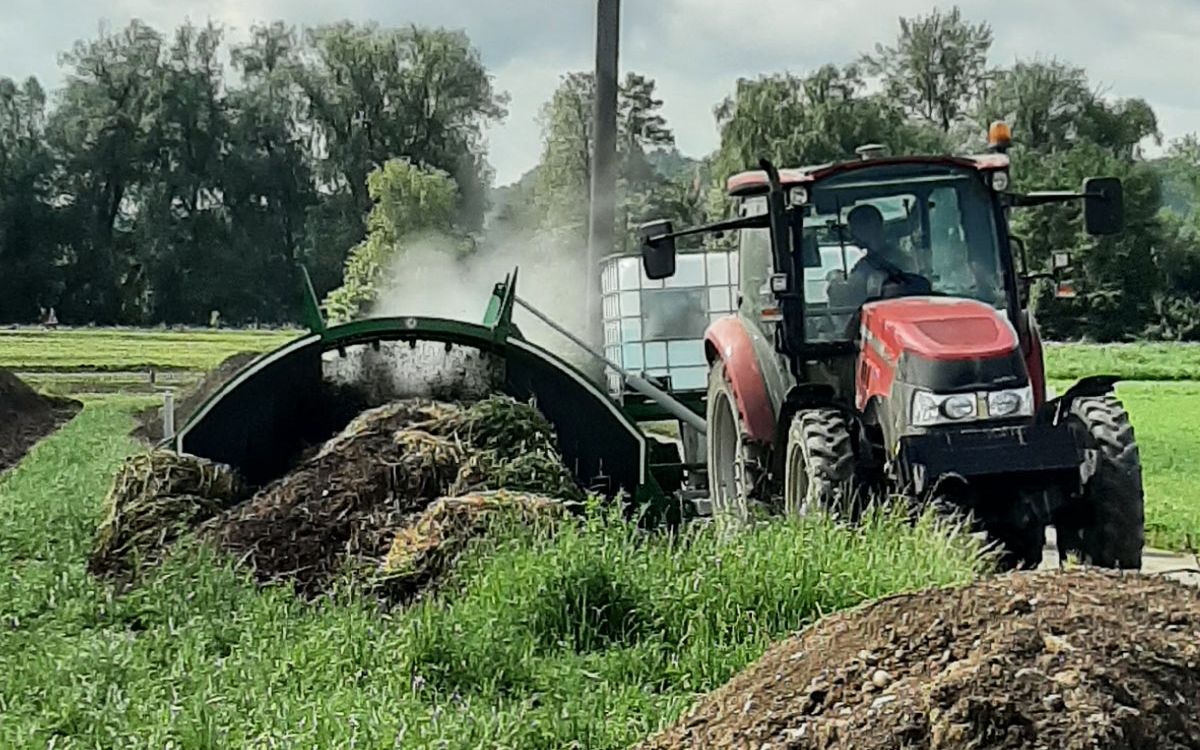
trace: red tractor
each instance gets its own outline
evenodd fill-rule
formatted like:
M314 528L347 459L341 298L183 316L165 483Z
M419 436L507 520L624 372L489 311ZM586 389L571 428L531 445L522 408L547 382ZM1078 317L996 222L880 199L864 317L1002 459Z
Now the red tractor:
M857 160L780 171L764 159L760 169L730 177L727 190L738 206L737 218L678 232L665 220L640 226L643 269L650 279L668 278L675 270L675 237L711 232L738 232L739 294L737 313L713 322L704 335L708 366L706 461L712 512L745 517L755 504L781 502L788 513L822 509L854 516L871 496L922 498L963 511L1001 547L1006 568L1031 568L1041 563L1047 526L1054 525L1061 558L1073 552L1087 564L1140 569L1143 545L1143 494L1139 455L1128 416L1114 393L1116 377L1086 377L1055 398L1048 398L1041 340L1028 304L1033 279L1058 276L1070 267L1067 253L1055 253L1053 274L1031 273L1021 241L1009 233L1011 209L1081 199L1086 230L1093 237L1123 231L1123 185L1115 178L1089 178L1080 192L1010 193L1007 126L992 126L990 152L973 156L886 156L879 147L863 147Z

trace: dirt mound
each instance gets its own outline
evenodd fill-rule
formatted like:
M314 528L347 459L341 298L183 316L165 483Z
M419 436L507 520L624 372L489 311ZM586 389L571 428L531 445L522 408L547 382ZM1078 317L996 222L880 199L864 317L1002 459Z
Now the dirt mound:
M700 703L675 726L642 746L645 750L673 748L862 748L994 749L1039 748L1196 748L1200 723L1200 593L1178 582L1146 576L1081 570L1000 576L965 586L890 598L825 618L797 636L774 646L757 662Z
M104 502L104 518L97 532L88 561L89 572L98 575L127 572L139 563L155 562L170 543L200 523L245 498L246 492L240 480L229 467L192 456L180 455L166 450L129 457L116 472L113 484Z
M548 497L505 491L496 491L439 499L396 533L376 579L376 584L387 591L391 599L405 599L436 586L472 540L485 536L499 520L513 521L526 526L555 522L563 516L564 504Z
M36 443L53 432L70 419L82 408L82 404L74 400L56 397L42 396L9 371L0 367L0 473L15 466Z
M198 383L178 396L175 405L175 425L180 426L213 394L218 390L244 367L260 356L261 352L239 352L228 357L215 368L207 373ZM149 443L156 444L163 439L162 419L163 411L161 405L140 410L136 416L136 425L132 432L131 436Z
M535 493L573 503L584 498L557 452L553 428L535 407L496 395L473 403L449 403L420 399L401 400L363 412L286 474L256 491L244 488L232 469L161 450L132 459L117 473L106 503L106 518L96 537L90 567L96 575L134 567L137 560L155 561L176 538L191 530L250 567L261 582L291 581L302 595L320 594L342 572L360 572L372 578L396 543L397 531L418 525L424 511L442 497L498 490ZM418 535L439 536L426 551L414 550L415 579L400 588L421 586L451 554L458 535L470 535L461 519L478 517L485 507L469 499L430 515ZM460 519L459 505L470 509Z

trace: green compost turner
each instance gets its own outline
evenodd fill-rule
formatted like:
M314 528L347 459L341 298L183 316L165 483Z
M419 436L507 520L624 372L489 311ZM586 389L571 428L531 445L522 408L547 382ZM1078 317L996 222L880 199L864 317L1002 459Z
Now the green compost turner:
M283 475L307 449L332 437L361 411L399 398L473 399L500 392L535 405L556 430L563 459L585 489L611 499L621 494L653 518L671 520L691 515L690 505L679 496L685 470L676 444L648 436L622 405L567 362L526 339L511 317L518 302L583 347L587 346L516 296L516 269L493 288L481 324L437 317L405 316L368 318L330 327L323 317L308 275L304 272L306 334L250 362L200 406L168 442L173 450L232 465L253 485L261 486ZM663 412L690 421L694 429L703 429L703 419L688 407L630 372L629 385L661 405Z

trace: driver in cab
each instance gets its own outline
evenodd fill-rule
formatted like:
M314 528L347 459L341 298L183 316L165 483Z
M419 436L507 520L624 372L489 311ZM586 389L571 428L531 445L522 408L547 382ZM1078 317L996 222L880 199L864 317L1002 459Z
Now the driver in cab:
M869 300L889 296L926 293L931 289L927 279L902 269L905 260L902 252L887 241L884 232L884 219L878 208L870 204L861 204L851 210L847 217L847 227L853 239L865 252L844 280L830 279L830 303L839 307L857 307Z

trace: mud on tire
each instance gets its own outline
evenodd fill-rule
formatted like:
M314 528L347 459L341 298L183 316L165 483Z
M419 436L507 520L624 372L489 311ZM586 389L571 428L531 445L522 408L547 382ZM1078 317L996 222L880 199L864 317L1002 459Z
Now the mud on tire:
M839 515L855 517L862 501L863 483L859 481L850 429L846 419L839 411L832 409L812 409L799 412L793 418L788 432L784 479L784 511L790 515L803 514L818 510L827 510Z
M1069 410L1072 427L1083 447L1097 450L1097 466L1080 500L1067 507L1055 523L1061 554L1076 553L1084 563L1109 568L1136 569L1141 568L1144 543L1144 499L1139 451L1128 415L1120 401L1112 395L1076 399Z

